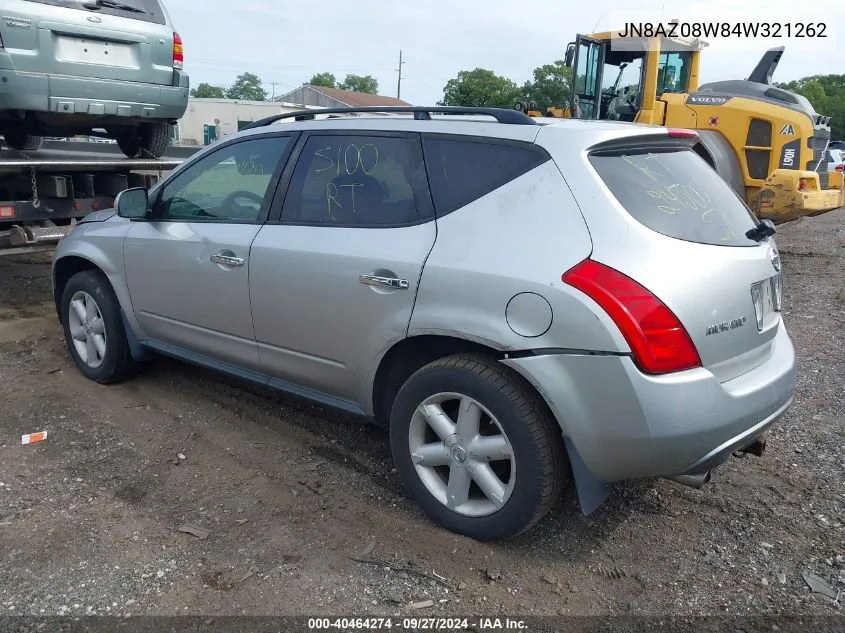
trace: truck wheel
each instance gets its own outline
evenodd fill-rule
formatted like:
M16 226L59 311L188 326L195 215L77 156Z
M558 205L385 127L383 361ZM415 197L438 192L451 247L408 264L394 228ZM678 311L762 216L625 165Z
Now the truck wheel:
M11 148L20 151L33 151L39 149L43 141L43 137L31 135L21 130L7 130L3 134L6 144Z
M399 391L391 412L390 439L394 461L406 487L432 520L451 531L480 540L502 539L517 535L544 517L559 498L567 470L561 432L532 388L516 373L492 359L477 355L456 355L434 361L411 376Z
M156 122L152 123L142 123L136 127L124 128L117 130L113 134L122 152L129 158L159 158L164 154L169 144L171 136L171 125L165 122Z
M129 378L137 372L139 364L132 358L124 329L120 307L109 282L101 272L88 270L75 274L68 282L62 294L61 305L62 324L68 350L78 369L90 380L104 384L119 382Z

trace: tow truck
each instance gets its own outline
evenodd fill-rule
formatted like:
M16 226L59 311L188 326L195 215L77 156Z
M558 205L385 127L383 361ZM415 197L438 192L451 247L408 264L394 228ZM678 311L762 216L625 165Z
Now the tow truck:
M159 159L127 159L116 145L67 140L46 140L37 151L19 151L3 146L0 150L0 255L18 254L51 250L60 239L69 233L80 219L89 213L110 208L117 193L130 187L143 186L148 188L201 148L197 147L172 147Z

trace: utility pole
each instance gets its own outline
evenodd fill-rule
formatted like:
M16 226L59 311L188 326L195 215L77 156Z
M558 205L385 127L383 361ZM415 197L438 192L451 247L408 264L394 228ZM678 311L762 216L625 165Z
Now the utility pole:
M404 51L400 50L399 61L399 66L397 70L398 71L397 92L397 99L401 98L401 88L402 76L403 56L403 52Z

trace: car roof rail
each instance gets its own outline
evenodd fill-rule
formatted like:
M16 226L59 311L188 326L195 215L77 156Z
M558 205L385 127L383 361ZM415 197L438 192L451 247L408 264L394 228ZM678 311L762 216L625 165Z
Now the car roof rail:
M327 114L388 113L414 113L414 119L421 120L431 120L431 114L478 115L487 115L494 118L498 123L522 125L539 125L535 119L520 111L512 109L481 107L444 106L368 106L362 107L322 108L302 110L275 115L253 122L242 129L246 130L263 127L284 119L293 118L298 121L307 120L313 120L316 115Z

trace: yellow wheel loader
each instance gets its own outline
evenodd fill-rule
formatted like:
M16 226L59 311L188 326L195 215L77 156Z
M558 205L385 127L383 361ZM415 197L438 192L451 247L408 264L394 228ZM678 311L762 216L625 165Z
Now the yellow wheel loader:
M535 104L518 103L515 107L533 116L615 120L698 130L700 141L695 148L760 217L779 223L835 209L845 204L842 172L828 172L830 132L830 118L817 113L806 97L774 86L771 78L783 53L783 46L766 52L747 80L731 80L699 85L700 52L708 45L700 40L664 36L644 37L607 32L580 36L567 47L565 65L574 69L570 104L566 107L538 110ZM671 33L671 24L664 32Z

